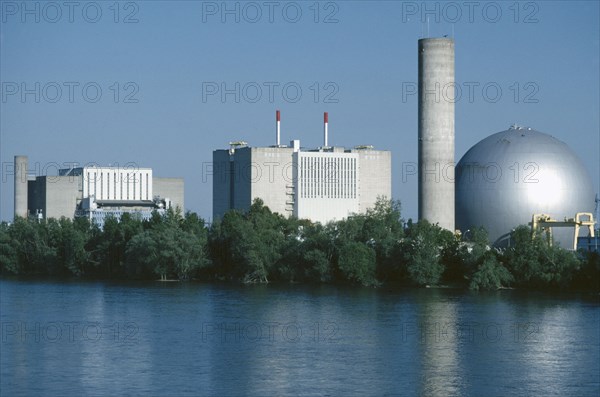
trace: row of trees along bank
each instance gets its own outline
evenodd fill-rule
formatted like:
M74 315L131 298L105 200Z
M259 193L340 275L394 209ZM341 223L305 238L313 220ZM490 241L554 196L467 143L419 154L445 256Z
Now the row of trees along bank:
M477 229L461 240L452 233L425 221L403 223L399 202L381 200L367 213L324 225L274 214L257 199L246 213L230 211L220 220L208 225L195 214L169 211L164 215L154 214L147 222L125 213L120 220L108 218L102 230L84 218L38 221L18 219L12 224L0 223L0 271L2 275L45 276L72 276L96 279L174 279L229 280L250 283L258 282L349 283L367 286L392 285L430 286L447 285L476 289L495 289L505 287L535 289L600 291L600 256L594 253L577 253L549 245L540 236L532 239L529 227L521 226L514 230L512 248L498 250L490 247L485 229Z

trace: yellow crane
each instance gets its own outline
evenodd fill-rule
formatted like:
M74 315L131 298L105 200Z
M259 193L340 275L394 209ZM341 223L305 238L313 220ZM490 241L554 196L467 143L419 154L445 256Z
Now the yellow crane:
M574 227L574 235L572 249L577 250L577 243L581 227L587 228L589 232L589 237L594 237L594 223L595 225L593 214L588 212L580 212L575 215L575 218L565 218L562 221L553 219L548 214L533 214L531 223L530 224L532 228L532 237L536 237L537 233L544 232L546 233L549 245L552 245L552 229L555 227Z

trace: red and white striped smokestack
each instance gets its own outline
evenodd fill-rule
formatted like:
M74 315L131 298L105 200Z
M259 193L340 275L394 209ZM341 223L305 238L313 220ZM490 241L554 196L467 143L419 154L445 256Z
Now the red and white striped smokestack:
M280 145L280 111L278 110L276 110L276 146L279 147Z
M324 147L328 147L328 114L326 111L324 114Z

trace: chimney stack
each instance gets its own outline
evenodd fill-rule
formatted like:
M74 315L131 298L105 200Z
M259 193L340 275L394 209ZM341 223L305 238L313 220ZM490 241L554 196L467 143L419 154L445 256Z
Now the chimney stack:
M455 86L455 59L454 40L449 38L426 38L418 41L418 165L419 172L418 185L419 219L424 219L443 228L451 231L455 231L455 188L454 184L455 118L455 109L454 102L448 98L440 97L439 92L447 87Z
M329 147L328 144L328 114L326 111L324 114L324 146L325 148Z
M14 214L15 220L17 217L28 218L28 157L26 156L18 155L14 157Z
M280 145L280 111L278 110L276 110L276 146L279 147Z

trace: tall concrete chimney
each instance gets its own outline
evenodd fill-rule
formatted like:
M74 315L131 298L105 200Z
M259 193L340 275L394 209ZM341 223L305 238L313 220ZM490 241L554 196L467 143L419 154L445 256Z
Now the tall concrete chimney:
M455 166L454 162L455 132L455 63L454 40L449 38L427 38L418 40L418 102L418 167L419 171L418 188L418 203L419 219L425 219L434 224L451 231L455 231L455 189L454 182Z
M14 157L14 218L20 217L27 218L28 214L28 160L27 156L21 156L19 155Z

